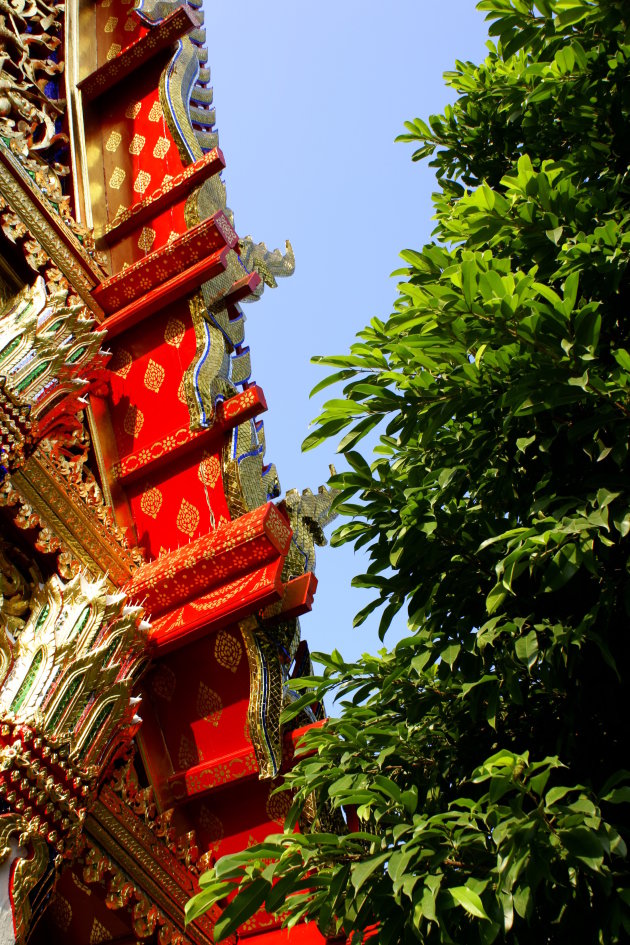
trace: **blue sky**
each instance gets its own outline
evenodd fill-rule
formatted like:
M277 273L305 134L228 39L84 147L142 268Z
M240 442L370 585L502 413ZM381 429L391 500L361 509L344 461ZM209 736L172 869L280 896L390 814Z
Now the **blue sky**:
M265 419L268 461L276 462L282 489L316 487L327 479L329 462L335 462L334 445L301 454L300 447L320 402L308 394L325 372L309 362L312 355L345 353L359 330L374 316L388 317L396 292L390 273L399 266L398 253L406 247L417 248L430 238L434 173L425 163L411 163L411 146L393 143L405 120L439 112L452 97L441 76L458 59L482 60L487 29L472 0L389 0L343 0L314 2L206 0L206 29L220 143L228 164L224 176L238 234L265 241L271 250L290 239L296 255L296 272L254 304L243 306L247 318L246 339L252 351L253 377L264 389L269 406ZM302 632L313 650L339 649L347 659L378 648L377 619L353 631L351 618L371 596L350 586L351 577L365 568L367 561L349 549L319 549L317 573L320 582L312 614L302 618ZM391 644L402 629L399 624L384 641Z

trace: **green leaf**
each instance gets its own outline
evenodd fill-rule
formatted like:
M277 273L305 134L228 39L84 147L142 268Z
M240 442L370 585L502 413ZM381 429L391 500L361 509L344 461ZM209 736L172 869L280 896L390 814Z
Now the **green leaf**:
M448 891L456 904L460 906L467 912L474 917L487 920L489 921L489 917L485 910L481 899L478 894L466 886L459 886L455 887L450 887Z
M353 865L351 871L351 882L357 894L372 874L389 859L390 853L388 852L365 860Z

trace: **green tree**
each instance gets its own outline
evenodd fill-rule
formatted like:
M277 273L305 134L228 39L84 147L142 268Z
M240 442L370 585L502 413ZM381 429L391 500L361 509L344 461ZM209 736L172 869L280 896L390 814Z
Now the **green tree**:
M324 932L356 935L375 925L381 943L610 943L630 940L630 886L626 844L630 828L630 789L627 685L630 680L630 75L630 10L625 0L481 0L494 39L482 65L459 62L446 78L459 97L442 115L408 123L403 140L415 144L414 160L429 158L438 178L435 240L419 251L406 250L394 313L385 321L374 318L347 355L314 359L336 371L317 387L343 382L343 394L326 404L306 447L343 433L339 447L351 469L334 477L344 521L333 540L368 547L370 566L354 583L376 589L375 600L357 619L383 604L382 633L398 610L407 607L410 635L388 652L347 665L338 653L319 657L325 668L288 715L334 691L344 699L341 716L304 738L302 757L285 781L296 799L284 832L238 856L221 859L190 907L191 915L237 890L216 931L224 936L260 905L287 914L286 923L313 919ZM363 436L380 424L382 433L371 464L355 449ZM343 808L348 814L344 832L326 827ZM319 811L309 828L303 822L314 797Z

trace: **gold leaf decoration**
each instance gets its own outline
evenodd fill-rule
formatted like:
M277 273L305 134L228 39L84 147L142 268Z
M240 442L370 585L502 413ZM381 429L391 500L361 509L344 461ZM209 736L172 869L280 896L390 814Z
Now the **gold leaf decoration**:
M122 136L120 132L116 131L111 131L111 132L106 143L106 150L109 152L114 153L118 148L121 142Z
M197 508L191 503L187 499L183 498L177 515L176 524L178 529L191 538L199 525L200 514Z
M184 734L181 736L178 753L178 764L179 768L184 770L193 767L199 763L199 758L196 746L193 740Z
M144 379L144 383L148 390L158 393L165 378L165 370L162 366L152 359L150 359L145 372Z
M109 182L109 186L113 189L119 189L124 181L126 177L126 171L119 167L116 167L112 173Z
M185 336L185 325L180 319L171 317L168 321L165 328L164 337L165 342L172 347L179 348Z
M128 105L125 111L125 117L131 119L135 119L138 115L141 109L142 102L138 101Z
M103 31L106 33L113 33L116 27L118 22L118 17L110 16L107 21Z
M133 359L131 355L127 350L121 348L116 350L109 364L109 368L118 376L125 379L129 373L133 363Z
M157 518L163 502L163 497L161 491L156 487L152 487L143 493L140 502L140 506L143 513L155 519Z
M106 56L107 61L110 61L120 54L122 48L120 44L114 43L110 46Z
M135 133L129 147L129 153L133 155L139 155L142 151L146 142L146 138L142 135Z
M151 688L153 693L157 696L167 701L171 701L177 685L177 677L171 668L163 664L156 669L151 678Z
M159 159L163 159L166 155L171 145L171 141L167 138L163 136L159 136L153 150L153 157Z
M185 387L185 379L183 376L178 388L177 397L179 401L183 404L187 404L187 401Z
M207 845L212 848L216 853L224 836L224 828L221 820L204 805L202 805L199 812L199 822L204 834L204 839Z
M214 648L214 655L217 662L220 666L236 674L242 656L242 647L240 643L233 635L226 631L220 631L216 636Z
M156 233L154 229L150 227L143 227L138 242L138 247L145 252L149 252L156 238Z
M125 417L123 426L126 433L131 436L135 436L141 431L144 421L144 416L141 410L135 405L130 405L127 410Z
M138 174L134 183L134 191L143 195L149 185L151 179L151 175L144 171L140 171Z
M113 936L109 931L99 920L95 918L90 932L89 945L100 945L100 943L109 942L113 940Z
M196 709L199 716L217 728L220 721L223 708L223 703L219 694L201 681L198 689L196 705Z
M266 811L269 819L283 826L284 822L292 803L291 797L288 792L282 792L278 794L274 794L275 785L271 784L270 793L266 805Z
M159 100L156 100L151 107L148 117L149 121L156 122L160 120L163 114Z
M55 925L63 932L67 932L72 921L72 908L70 902L64 897L55 893L49 908L49 913Z
M215 456L205 455L200 462L198 470L198 477L201 482L208 487L213 488L220 476L221 471L219 459Z
M138 21L134 18L130 16L126 20L124 26L125 31L132 32L136 29L138 25Z

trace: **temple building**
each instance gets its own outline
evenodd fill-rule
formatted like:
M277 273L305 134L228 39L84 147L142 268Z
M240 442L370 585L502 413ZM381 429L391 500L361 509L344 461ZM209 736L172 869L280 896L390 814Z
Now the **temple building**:
M327 490L281 493L275 467L265 460L263 390L254 382L242 307L294 270L293 255L238 236L221 176L225 163L216 132L202 14L196 0L6 0L0 14L0 945L132 945L204 945L213 941L214 913L185 925L183 912L203 873L220 855L235 852L281 828L290 799L274 792L303 728L320 722L321 712L304 714L288 729L279 722L283 705L293 698L291 679L311 671L308 647L300 637L299 617L313 606L315 551L332 512ZM260 911L230 940L275 945L288 941L275 919ZM313 926L303 924L290 933L294 945L325 941Z

